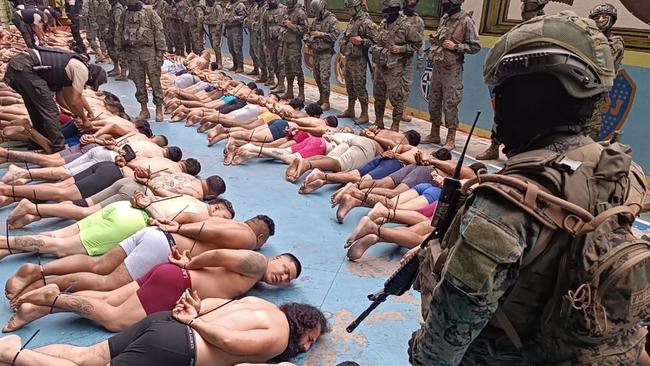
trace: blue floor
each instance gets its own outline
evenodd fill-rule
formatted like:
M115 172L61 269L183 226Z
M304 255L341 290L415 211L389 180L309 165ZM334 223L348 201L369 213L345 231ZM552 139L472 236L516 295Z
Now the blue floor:
M298 194L298 186L284 180L285 164L269 161L252 162L242 166L225 167L222 163L223 143L208 149L206 136L180 123L151 123L155 133L167 135L171 145L181 146L186 157L196 157L202 164L201 178L216 174L223 177L227 184L226 198L234 203L238 219L242 221L258 214L267 214L276 222L276 233L260 251L267 256L290 251L300 259L304 267L302 276L287 288L256 288L250 293L278 304L286 302L307 302L320 308L327 316L331 330L310 352L298 358L295 363L305 365L332 365L345 360L353 360L362 365L407 365L406 345L412 331L417 329L419 318L419 295L413 291L399 298L390 299L378 309L351 335L344 331L349 322L367 307L369 303L365 296L380 289L386 277L396 269L402 253L394 245L379 244L369 250L360 263L348 262L343 244L358 221L368 210L360 208L353 210L342 225L336 222L334 209L330 208L329 200L334 187L322 189L314 194L303 196ZM42 330L29 348L56 342L89 345L107 338L110 334L91 322L69 314L56 314L37 321L16 332L25 339L38 329ZM114 82L111 77L109 84L101 88L119 95L129 115L136 115L139 107L134 98L134 88L131 82ZM36 262L36 256L20 255L5 259L0 264L0 279L3 283L24 262ZM54 219L48 219L28 226L28 230L11 231L11 235L59 228L72 223ZM11 315L5 298L5 305L0 307L0 321L3 325ZM13 205L0 210L0 220L4 220L12 209Z

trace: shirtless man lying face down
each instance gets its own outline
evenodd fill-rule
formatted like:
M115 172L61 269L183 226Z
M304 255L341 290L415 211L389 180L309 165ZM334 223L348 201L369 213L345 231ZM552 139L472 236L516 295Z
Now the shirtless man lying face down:
M172 311L162 312L151 315L109 339L89 347L79 347L63 344L53 344L33 350L21 350L21 339L17 336L10 336L0 339L0 362L9 363L15 361L15 366L105 366L109 364L113 366L233 366L244 362L257 363L286 361L303 352L307 352L315 341L326 331L327 323L321 311L311 305L294 303L277 306L260 298L248 297L233 301L224 299L201 299L194 293L185 292Z

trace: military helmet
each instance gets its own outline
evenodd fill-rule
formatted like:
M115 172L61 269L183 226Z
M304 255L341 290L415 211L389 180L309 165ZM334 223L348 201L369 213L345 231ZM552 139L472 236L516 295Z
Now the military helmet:
M518 25L501 37L487 55L484 70L484 77L486 84L495 86L514 76L537 73L550 73L556 76L570 95L577 98L586 98L606 92L612 87L615 75L613 59L607 38L596 28L591 20L579 17L573 11L564 11L557 14L538 17Z
M325 0L312 0L310 3L310 10L312 14L314 17L318 17L323 10L327 7L327 4Z
M618 16L616 6L615 8L612 4L606 3L604 3L599 5L592 9L589 15L589 18L594 19L596 16L604 14L609 15L612 19L612 24L616 22Z
M347 8L351 8L362 5L362 1L360 0L345 0L344 3L345 7Z
M296 5L297 4L297 0L286 0L286 5L291 8L292 7Z
M400 0L384 0L383 3L383 8L397 7L401 8L402 4L402 1Z
M448 2L454 5L460 5L464 3L464 0L448 0Z

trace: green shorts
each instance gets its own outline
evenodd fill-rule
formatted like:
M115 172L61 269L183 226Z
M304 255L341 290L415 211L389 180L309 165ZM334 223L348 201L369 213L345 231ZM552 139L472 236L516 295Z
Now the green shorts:
M145 210L132 208L129 201L120 201L111 204L87 217L78 222L80 239L89 256L95 256L104 254L125 239L146 227L149 216Z

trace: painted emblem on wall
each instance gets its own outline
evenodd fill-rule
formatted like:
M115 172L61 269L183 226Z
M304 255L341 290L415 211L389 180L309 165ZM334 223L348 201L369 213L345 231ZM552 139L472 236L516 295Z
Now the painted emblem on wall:
M337 83L344 86L345 84L345 56L337 52L336 57L335 66L334 70Z
M614 85L605 99L601 104L602 121L600 133L597 140L605 140L609 139L613 132L622 128L632 107L637 87L633 80L625 70L621 68L614 82Z
M421 95L424 101L428 103L428 95L433 68L433 64L429 61L427 56L426 61L426 65L422 74L420 78L420 88ZM425 55L427 55L430 49L426 49L424 52Z
M309 70L313 72L314 60L313 56L313 52L311 48L309 46L305 45L303 48L303 56L305 67L309 69Z

